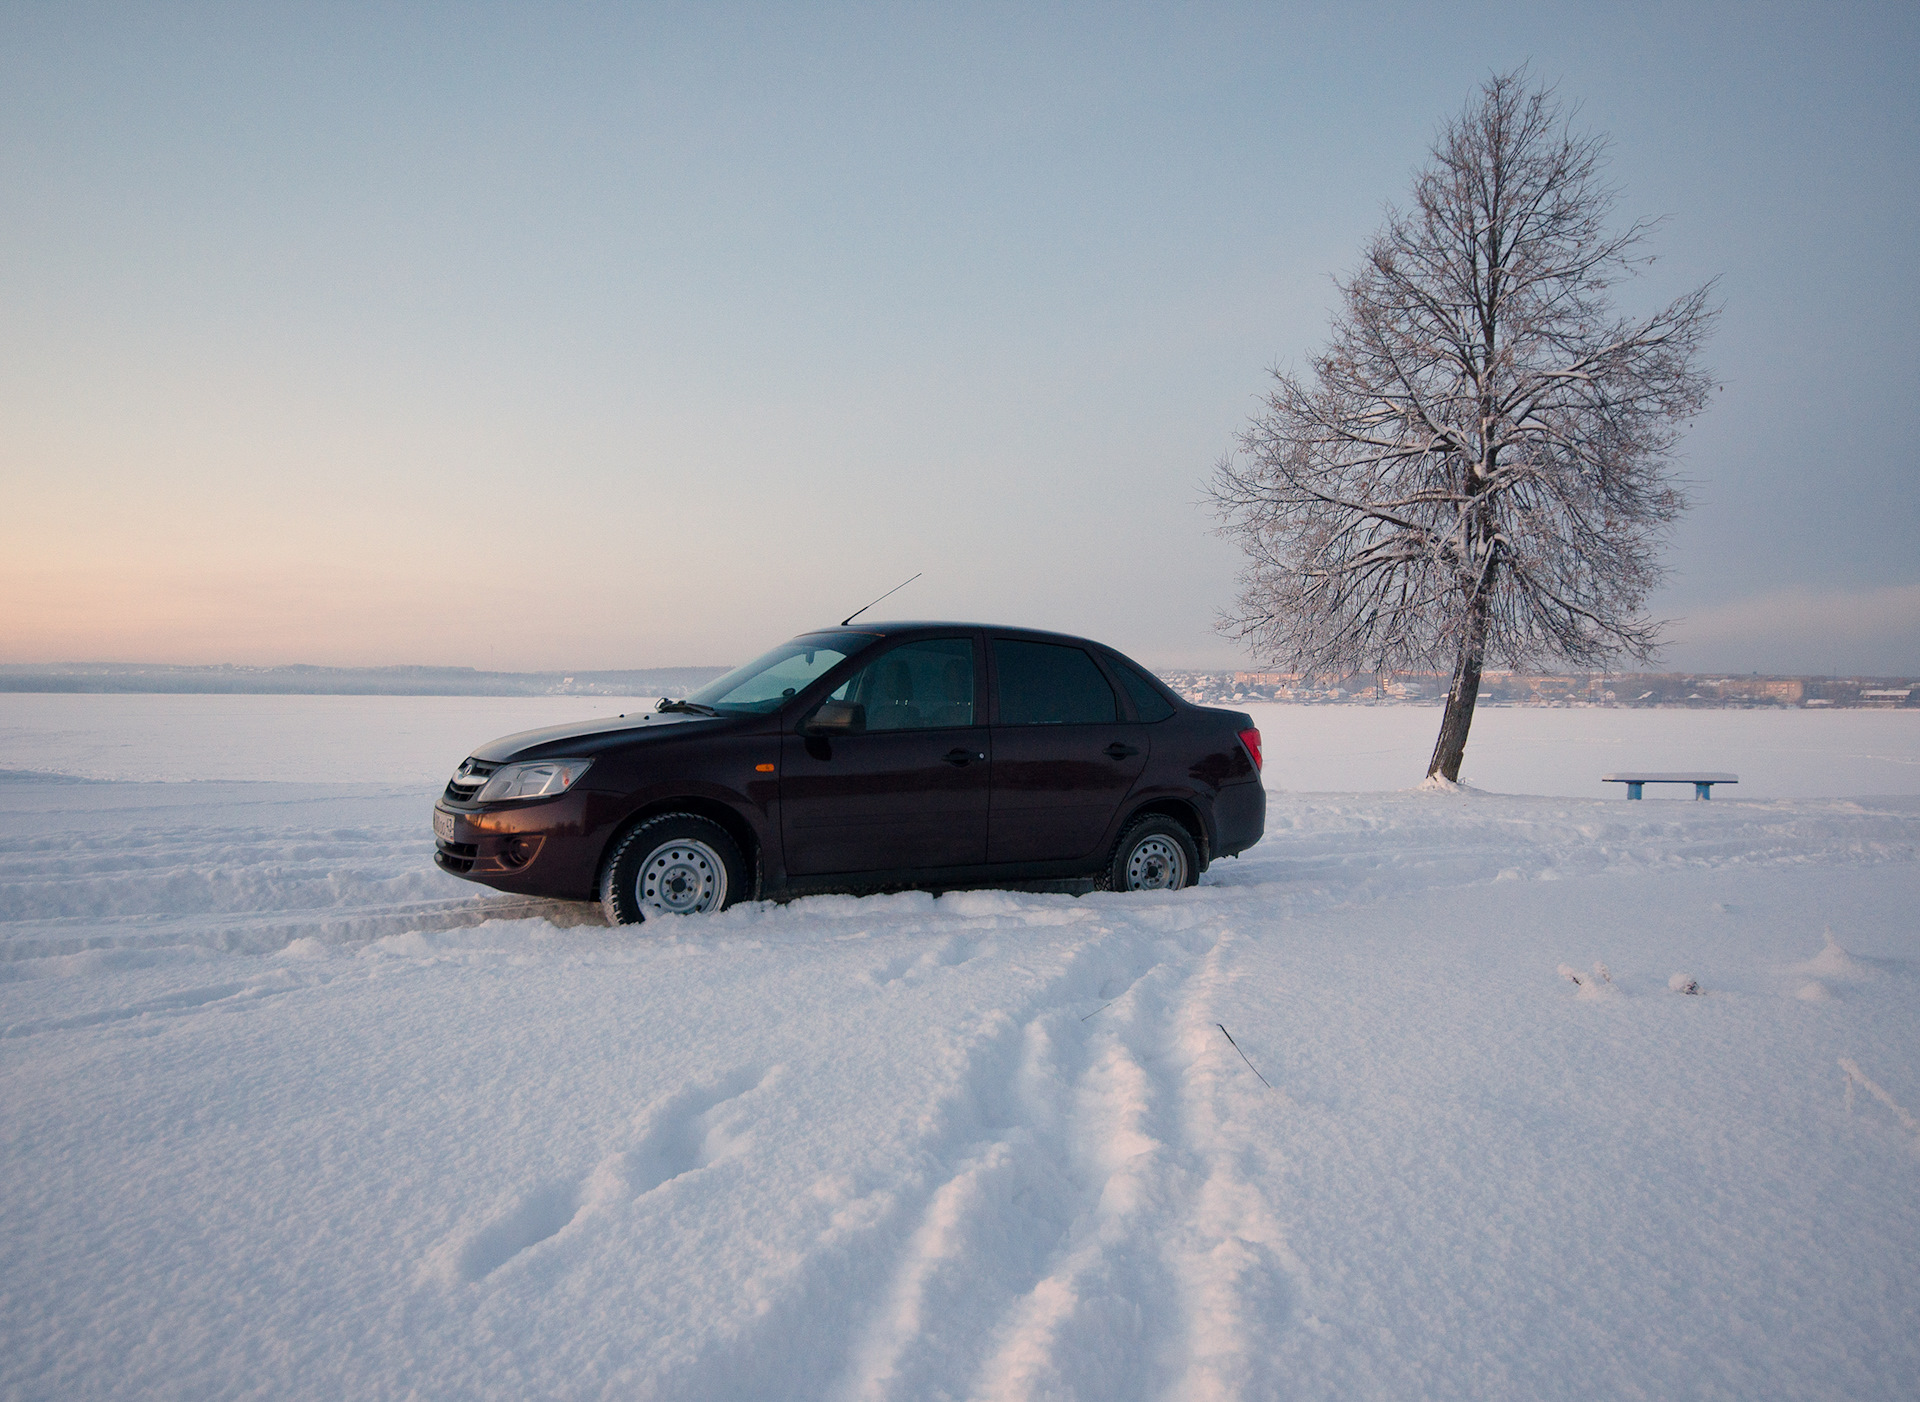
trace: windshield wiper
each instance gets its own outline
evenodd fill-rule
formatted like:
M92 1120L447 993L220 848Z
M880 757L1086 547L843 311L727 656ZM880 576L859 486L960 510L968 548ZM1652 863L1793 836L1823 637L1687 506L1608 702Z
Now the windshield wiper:
M721 714L716 708L688 700L676 700L662 697L656 704L656 712L681 712L716 717Z

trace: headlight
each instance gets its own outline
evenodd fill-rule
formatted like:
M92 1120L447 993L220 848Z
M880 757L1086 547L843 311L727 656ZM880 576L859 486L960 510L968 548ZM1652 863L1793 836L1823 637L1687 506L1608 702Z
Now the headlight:
M555 759L505 765L494 773L476 796L475 802L490 802L551 796L566 792L587 770L593 761L586 759Z

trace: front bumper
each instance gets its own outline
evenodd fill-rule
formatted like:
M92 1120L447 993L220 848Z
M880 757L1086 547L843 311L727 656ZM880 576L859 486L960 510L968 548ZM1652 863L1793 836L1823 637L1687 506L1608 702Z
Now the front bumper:
M508 807L461 809L439 802L434 805L435 865L450 874L515 893L571 898L590 898L603 832L596 831L594 794L577 790L548 800Z

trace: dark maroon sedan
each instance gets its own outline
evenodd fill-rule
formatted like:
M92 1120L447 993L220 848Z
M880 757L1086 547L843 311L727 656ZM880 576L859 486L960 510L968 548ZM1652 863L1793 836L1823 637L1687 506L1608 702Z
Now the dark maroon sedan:
M662 701L656 711L510 735L481 747L460 766L435 809L436 861L444 870L509 892L598 900L615 923L718 910L736 901L819 891L1073 883L1123 891L1191 886L1213 858L1241 853L1263 835L1260 734L1246 714L1191 705L1113 649L1066 635L972 624L919 622L831 628L798 636L682 701Z

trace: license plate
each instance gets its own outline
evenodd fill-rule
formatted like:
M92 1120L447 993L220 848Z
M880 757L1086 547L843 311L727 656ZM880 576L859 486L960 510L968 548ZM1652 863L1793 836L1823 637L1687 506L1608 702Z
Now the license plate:
M455 819L453 814L436 808L433 813L433 828L436 838L444 842L450 843L454 842Z

